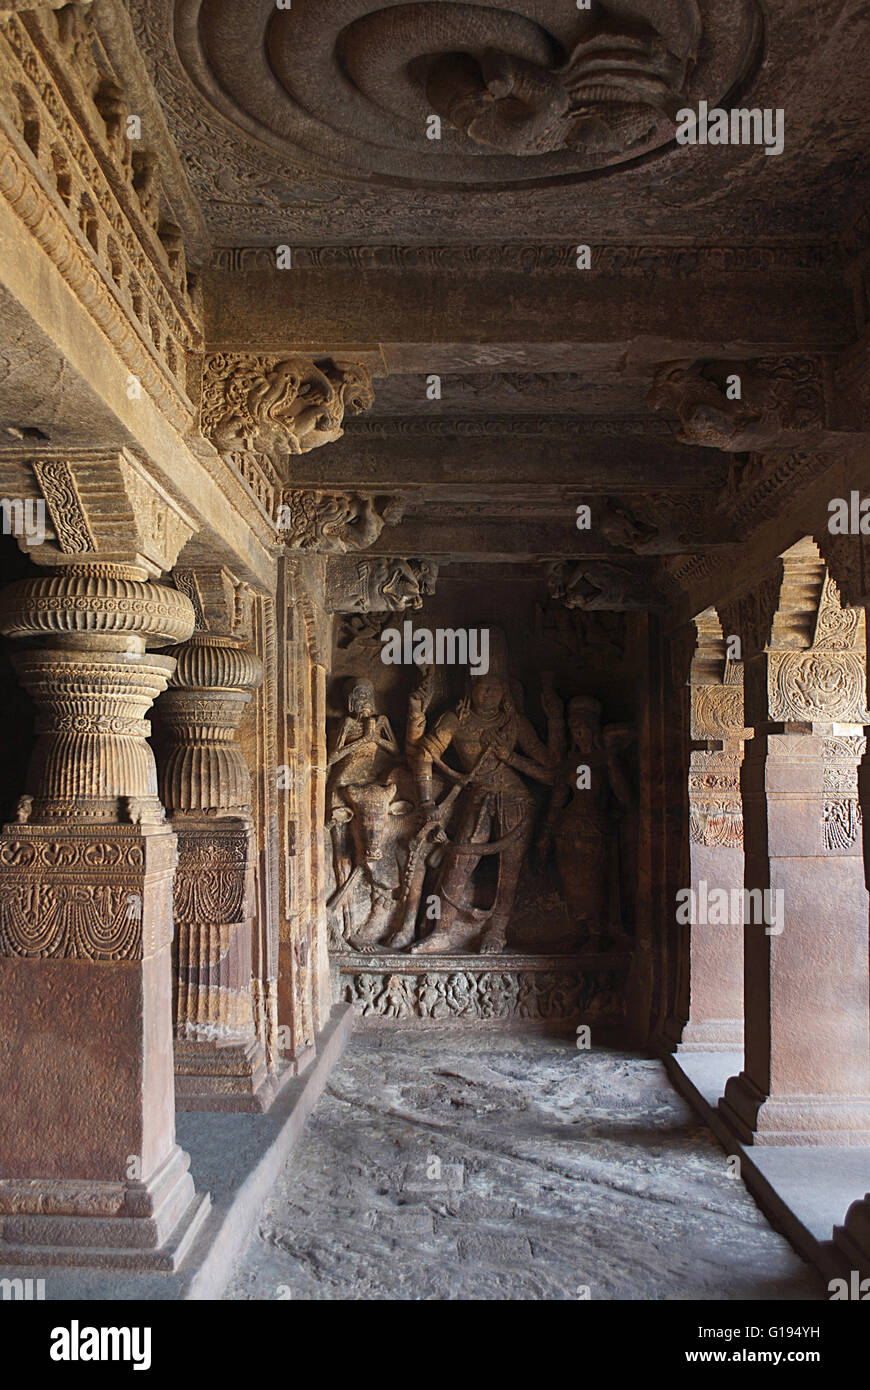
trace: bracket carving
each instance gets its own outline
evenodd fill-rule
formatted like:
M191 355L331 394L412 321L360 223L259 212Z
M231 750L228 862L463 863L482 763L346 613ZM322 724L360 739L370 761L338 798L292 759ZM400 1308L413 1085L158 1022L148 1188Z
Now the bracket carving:
M369 369L360 363L339 364L329 357L313 360L298 356L258 355L239 353L222 353L208 356L204 362L202 389L201 429L221 453L252 451L282 456L302 454L342 437L344 414L359 414L372 406L374 397Z

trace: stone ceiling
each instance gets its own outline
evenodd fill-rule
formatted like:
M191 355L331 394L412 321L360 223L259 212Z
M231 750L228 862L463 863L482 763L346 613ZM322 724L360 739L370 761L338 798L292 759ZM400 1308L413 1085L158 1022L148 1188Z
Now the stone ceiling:
M795 0L760 6L753 0L613 0L587 14L565 0L518 0L513 9L487 0L472 4L441 0L400 4L363 0L298 0L279 10L273 0L136 0L131 17L210 231L218 245L270 244L292 238L323 244L498 241L505 238L641 240L648 237L749 238L830 233L833 218L845 217L854 182L866 171L870 128L861 0L833 0L824 7ZM673 139L675 109L700 101L785 109L785 149L774 158L753 146L679 147ZM441 139L428 139L427 119L441 115Z
M733 565L735 543L819 471L811 458L779 452L774 432L770 456L682 438L673 408L651 409L650 384L664 363L807 359L834 417L834 359L856 336L854 301L841 253L867 189L870 113L865 0L834 0L822 7L799 0L595 0L587 12L570 0L410 0L291 0L138 0L128 8L140 48L187 172L191 197L173 212L199 247L208 349L229 355L299 353L363 362L374 376L375 402L333 445L286 461L280 470L292 488L333 488L401 498L404 518L383 531L375 552L432 556L476 575L481 567L568 565L566 587L603 589L592 607L641 608L674 591L673 580ZM784 150L770 156L758 145L680 145L675 140L676 111L700 103L784 111ZM593 531L579 533L573 515L583 501L594 506ZM275 246L292 248L292 274L278 273ZM592 247L592 273L578 272L577 246Z

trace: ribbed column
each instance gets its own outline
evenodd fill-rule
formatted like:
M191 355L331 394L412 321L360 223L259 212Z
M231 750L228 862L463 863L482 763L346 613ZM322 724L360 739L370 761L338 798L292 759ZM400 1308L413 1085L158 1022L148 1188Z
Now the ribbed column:
M236 732L253 692L263 680L262 662L236 638L199 632L175 652L176 670L160 706L160 716L173 742L160 769L161 796L170 812L251 810L250 771L236 740Z
M158 709L169 743L159 771L160 791L179 838L179 864L175 884L175 1062L178 1105L186 1109L263 1111L273 1098L273 1087L255 1025L251 980L251 923L254 912L255 833L251 811L251 775L235 735L253 692L264 678L262 664L239 637L199 631L176 651L176 670Z
M172 883L178 847L158 798L155 766L145 714L173 675L174 659L146 651L190 636L194 612L186 596L151 581L138 565L92 562L14 584L0 596L0 631L40 645L14 655L15 668L39 707L38 735L16 824L6 826L0 838L0 1183L0 1262L120 1265L127 1268L172 1268L183 1255L205 1213L208 1201L195 1195L186 1157L175 1143L171 1032Z
M174 659L146 653L146 643L177 642L190 631L190 602L175 590L147 582L146 572L133 566L96 564L68 567L56 575L19 581L0 596L0 629L11 638L42 638L39 649L17 653L13 658L16 671L40 710L29 776L30 818L39 822L131 819L125 802L134 801L133 816L162 819L153 754L147 740L152 729L144 717L173 674Z

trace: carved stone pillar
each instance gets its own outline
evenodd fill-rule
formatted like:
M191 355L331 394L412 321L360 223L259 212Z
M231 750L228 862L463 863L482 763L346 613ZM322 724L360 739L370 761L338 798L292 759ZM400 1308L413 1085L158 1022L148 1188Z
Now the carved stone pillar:
M254 912L254 880L257 848L251 808L251 775L235 734L253 692L263 680L262 662L247 648L245 637L231 631L237 619L235 585L227 570L175 571L176 583L191 595L197 617L197 632L175 652L178 665L157 710L170 745L160 764L160 793L178 836L179 862L175 880L175 1072L179 1108L189 1109L262 1111L274 1097L264 1049L255 1025L251 977L251 929Z
M833 536L824 531L818 540L840 590L843 602L866 610L870 602L870 544L865 536ZM850 1205L842 1226L834 1227L834 1243L849 1262L850 1268L856 1269L864 1276L870 1275L870 1191ZM863 851L865 880L870 887L870 773L870 755L866 750L858 771L859 803L862 811ZM870 660L870 632L865 617L866 658Z
M175 660L146 650L189 637L194 622L190 601L176 590L149 582L147 565L84 560L12 585L0 598L0 631L33 644L13 657L17 672L39 708L38 736L16 824L4 826L0 844L0 1261L172 1268L187 1248L207 1208L207 1200L196 1196L185 1155L175 1143L171 1015L172 886L177 842L158 799L156 771L144 715L172 676Z
M699 639L691 674L691 738L704 746L691 751L689 779L691 885L696 905L717 889L742 894L744 873L742 808L739 783L744 741L752 732L743 727L743 663L727 660L721 626L714 610L708 610L695 621ZM690 934L690 1010L678 1051L727 1052L740 1051L743 1046L743 929L741 923L707 921L708 914L696 911Z
M862 725L866 722L863 614L840 606L839 597L815 546L807 540L785 554L781 595L764 650L746 662L746 715L757 731L745 757L742 779L747 889L771 892L765 922L754 919L745 927L746 1041L744 1070L729 1081L719 1107L744 1142L775 1144L870 1144L870 1030L868 1026L868 897L864 879L856 772L865 744Z

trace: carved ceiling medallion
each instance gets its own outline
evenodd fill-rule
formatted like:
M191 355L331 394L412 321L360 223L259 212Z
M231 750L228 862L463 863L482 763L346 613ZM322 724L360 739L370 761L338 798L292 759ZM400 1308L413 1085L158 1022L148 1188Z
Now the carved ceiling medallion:
M369 0L294 0L290 7L233 0L181 0L176 8L176 46L191 80L224 116L247 134L331 175L408 187L481 188L539 182L568 182L656 150L673 141L675 111L701 99L720 104L743 82L757 59L761 29L755 0L738 0L724 12L711 0L614 0L582 11L562 0L540 0L511 8L492 2L373 3Z

